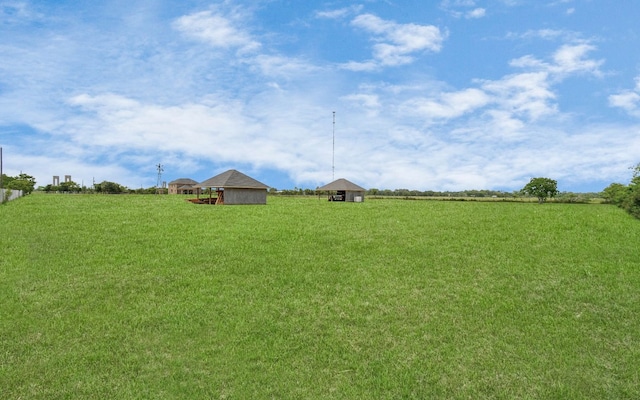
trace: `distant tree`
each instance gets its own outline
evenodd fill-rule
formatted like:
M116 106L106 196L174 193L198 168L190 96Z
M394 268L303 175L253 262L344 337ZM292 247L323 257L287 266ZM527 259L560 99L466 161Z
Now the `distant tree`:
M16 177L10 180L6 186L8 188L16 190L21 190L25 194L30 194L34 190L36 182L34 177L27 174L21 173Z
M117 194L122 193L126 191L126 188L116 183L108 181L104 181L99 184L96 184L96 192L100 193L109 194Z
M76 183L72 181L65 181L59 185L58 190L62 192L68 192L77 193L81 191L81 187Z
M602 193L602 197L609 203L617 205L621 205L625 198L630 192L630 188L626 185L619 183L613 183L604 189Z
M521 191L523 193L529 196L536 197L538 198L538 202L541 203L545 202L547 198L552 198L559 193L557 187L557 181L549 178L540 177L536 178L532 178L529 183L526 184Z

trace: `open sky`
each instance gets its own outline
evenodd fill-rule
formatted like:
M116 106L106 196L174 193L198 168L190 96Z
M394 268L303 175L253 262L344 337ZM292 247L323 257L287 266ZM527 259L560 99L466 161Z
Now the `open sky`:
M366 188L446 191L471 189L520 190L533 176L556 179L560 191L597 192L614 182L629 183L632 167L640 162L640 1L576 0L238 0L220 1L178 0L42 1L0 0L0 145L3 149L4 172L11 177L23 172L36 176L38 186L52 183L52 175L71 175L74 182L88 186L107 180L133 188L156 186L158 164L163 165L163 182L185 177L201 181L228 169L235 168L274 188L313 188L343 177Z

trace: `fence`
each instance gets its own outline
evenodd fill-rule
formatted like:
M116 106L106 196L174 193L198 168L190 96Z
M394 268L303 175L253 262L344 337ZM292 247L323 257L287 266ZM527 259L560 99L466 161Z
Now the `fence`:
M22 191L20 190L16 190L0 189L0 203L6 202L5 201L5 197L7 202L18 198L22 196Z

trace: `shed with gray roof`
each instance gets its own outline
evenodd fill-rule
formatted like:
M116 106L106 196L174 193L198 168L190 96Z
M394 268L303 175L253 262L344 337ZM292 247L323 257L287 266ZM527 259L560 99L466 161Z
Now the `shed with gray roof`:
M365 189L343 178L341 178L316 189L319 191L324 191L329 193L329 201L337 201L360 202L364 201Z

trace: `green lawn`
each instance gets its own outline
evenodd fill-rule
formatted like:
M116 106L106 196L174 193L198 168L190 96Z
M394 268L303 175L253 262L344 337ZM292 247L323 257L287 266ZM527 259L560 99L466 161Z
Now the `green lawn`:
M486 202L368 200L363 203L332 203L323 199L269 197L267 206L214 206L189 204L181 196L139 195L55 195L33 194L0 207L0 399L112 398L117 399L225 398L230 399L320 399L477 398L640 399L640 223L615 206Z

